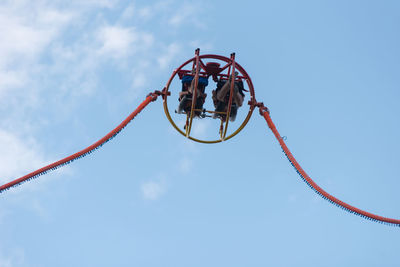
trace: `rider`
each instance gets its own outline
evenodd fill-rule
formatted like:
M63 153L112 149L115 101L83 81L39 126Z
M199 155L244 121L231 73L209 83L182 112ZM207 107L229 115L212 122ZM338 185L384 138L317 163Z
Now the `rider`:
M182 78L182 90L179 94L179 101L180 101L177 113L181 114L184 113L188 114L191 110L192 102L192 98L194 91L195 81L194 76L190 75L184 75ZM203 109L203 105L205 101L207 94L205 94L205 88L208 84L208 77L199 76L196 94L195 109L195 113L194 111L195 116L199 116Z
M229 78L228 81L220 79L217 84L217 88L212 91L213 95L213 100L215 108L215 112L212 118L220 118L224 120L226 119L225 114L220 114L220 112L227 112L229 101L230 92L231 86L231 78ZM232 101L230 115L230 121L234 121L236 118L238 108L242 106L245 95L243 94L244 89L243 80L239 80L234 82ZM235 72L235 79L239 72Z

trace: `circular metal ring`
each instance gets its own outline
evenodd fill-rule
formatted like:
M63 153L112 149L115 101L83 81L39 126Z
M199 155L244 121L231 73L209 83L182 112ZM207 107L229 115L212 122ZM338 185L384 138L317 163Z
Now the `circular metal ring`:
M180 133L184 136L194 141L202 143L209 143L207 144L217 143L228 140L238 134L246 125L251 117L252 114L255 107L252 103L256 103L253 84L249 76L243 67L232 59L223 56L211 54L207 54L203 55L199 55L197 60L208 59L215 59L226 63L226 69L231 67L232 63L234 63L234 68L238 71L241 78L246 81L250 95L249 108L247 115L244 120L241 124L234 132L229 135L219 139L213 140L203 140L186 134L183 130L179 128L171 117L168 107L167 100L167 96L169 92L170 86L173 80L177 74L183 71L184 67L191 63L195 64L197 56L193 57L182 64L181 66L174 70L164 89L163 104L165 113L168 119L174 128Z

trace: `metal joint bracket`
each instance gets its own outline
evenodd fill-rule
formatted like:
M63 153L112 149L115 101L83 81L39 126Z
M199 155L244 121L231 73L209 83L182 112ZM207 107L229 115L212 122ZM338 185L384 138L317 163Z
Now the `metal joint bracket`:
M253 99L249 101L248 102L248 103L251 107L252 108L258 107L260 112L260 114L262 117L264 112L268 112L269 115L270 113L270 112L268 108L264 106L263 102L258 102L254 99Z
M168 92L166 91L166 87L164 87L162 91L157 90L153 92L148 94L147 97L151 96L152 97L152 101L158 100L157 99L158 96L162 96L163 99L167 96L171 95L171 92Z
M261 106L257 106L259 107L260 115L264 116L263 115L266 111L269 115L270 113L270 112L268 108L263 105Z

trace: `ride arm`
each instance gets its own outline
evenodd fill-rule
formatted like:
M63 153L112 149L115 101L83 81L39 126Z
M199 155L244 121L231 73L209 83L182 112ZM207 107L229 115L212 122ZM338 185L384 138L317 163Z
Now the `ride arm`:
M283 138L280 135L270 116L269 110L265 107L264 107L262 103L258 103L257 105L260 109L260 113L266 121L269 127L278 141L286 156L292 165L306 184L318 194L323 198L327 200L333 204L351 213L353 213L364 218L378 222L400 227L400 220L384 217L367 212L350 205L336 198L328 193L316 184L307 174L296 160L285 143Z
M12 187L17 186L31 179L35 178L48 172L56 169L70 163L75 160L85 156L91 153L95 150L99 148L104 144L112 139L121 131L126 127L128 123L132 121L149 103L155 101L159 95L164 94L159 91L155 91L154 93L150 93L142 103L123 121L114 129L102 138L96 142L84 149L76 153L55 162L41 168L26 175L0 186L0 193L4 192Z

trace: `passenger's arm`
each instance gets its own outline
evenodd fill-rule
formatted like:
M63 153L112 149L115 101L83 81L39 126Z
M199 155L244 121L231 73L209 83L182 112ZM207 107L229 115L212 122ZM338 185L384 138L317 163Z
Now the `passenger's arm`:
M185 95L189 94L189 92L187 91L183 91L179 92L179 98L181 98Z
M234 96L234 100L239 107L242 106L244 98L239 92L235 92Z

